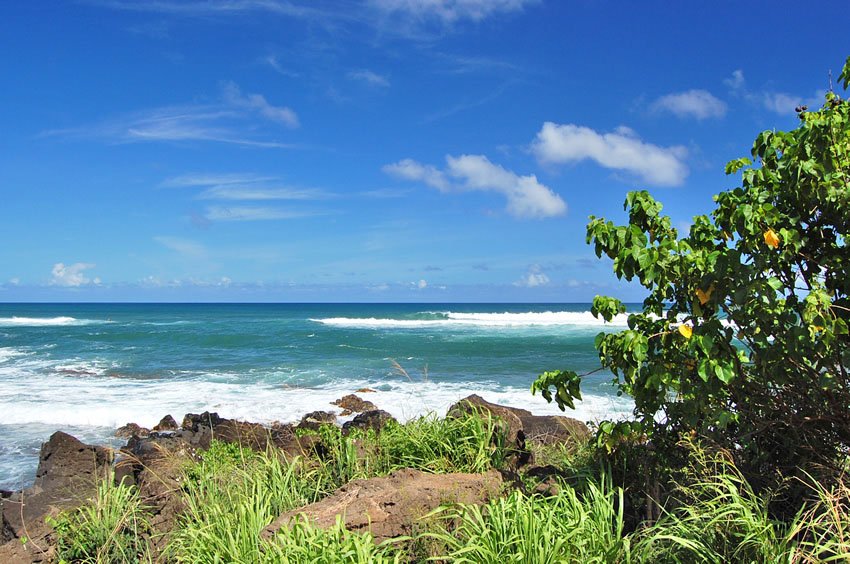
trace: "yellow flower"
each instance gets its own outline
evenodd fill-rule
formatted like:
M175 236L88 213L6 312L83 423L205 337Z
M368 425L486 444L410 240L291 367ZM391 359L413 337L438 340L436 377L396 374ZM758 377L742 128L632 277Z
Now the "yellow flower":
M766 244L774 248L778 248L780 243L779 237L773 230L769 228L764 234L764 240Z
M691 339L693 331L692 327L688 325L683 324L678 326L678 331L681 335L687 339Z
M698 288L695 293L699 300L701 305L705 305L709 301L714 290L714 286L713 284L705 291Z

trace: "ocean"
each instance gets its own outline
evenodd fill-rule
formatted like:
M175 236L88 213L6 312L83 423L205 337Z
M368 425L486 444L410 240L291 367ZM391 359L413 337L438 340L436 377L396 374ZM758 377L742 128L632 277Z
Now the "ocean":
M432 412L441 415L457 400L475 392L490 401L525 408L540 414L561 414L557 407L530 393L531 382L544 370L565 369L587 372L600 367L593 342L598 332L623 329L625 316L606 325L592 317L587 304L0 304L0 490L27 487L34 478L40 445L53 431L64 430L86 442L119 446L124 442L113 437L116 428L130 421L150 428L168 413L179 421L186 412L217 411L221 416L259 422L294 422L310 411L336 409L329 402L364 387L376 391L361 396L403 420ZM609 373L599 372L588 378L582 389L584 399L569 416L590 422L628 414L633 407L630 399L616 396Z

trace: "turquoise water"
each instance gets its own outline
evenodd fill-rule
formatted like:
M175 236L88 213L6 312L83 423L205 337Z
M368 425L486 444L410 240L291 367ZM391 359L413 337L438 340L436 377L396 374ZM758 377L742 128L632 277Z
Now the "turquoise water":
M150 427L168 412L179 420L185 412L217 411L223 416L261 422L298 420L305 412L333 408L328 402L365 386L377 390L367 398L403 420L431 411L442 414L452 402L474 392L488 399L542 413L558 413L557 408L530 394L529 385L540 371L557 368L590 371L599 366L592 340L599 331L622 328L623 318L606 327L590 315L588 304L127 304L0 304L0 488L19 488L33 479L40 443L59 428L88 441L114 444L114 428L131 421ZM632 409L629 400L616 397L606 374L591 376L583 390L585 400L572 415L587 421L621 415Z

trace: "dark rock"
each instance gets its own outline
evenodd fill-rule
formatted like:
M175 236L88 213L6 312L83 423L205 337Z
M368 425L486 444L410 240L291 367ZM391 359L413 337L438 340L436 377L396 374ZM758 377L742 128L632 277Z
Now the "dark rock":
M121 438L142 437L147 437L151 433L149 429L142 427L135 423L128 423L123 426L118 428L115 433L114 436Z
M296 427L297 429L318 430L322 425L335 424L337 420L337 417L335 413L327 411L314 411L303 416L300 422Z
M371 429L378 433L390 421L396 421L392 415L385 411L375 409L357 415L354 419L343 424L343 433L349 433L354 429L365 430Z
M377 410L378 408L371 402L364 400L353 394L349 394L331 403L342 408L341 416L351 415L353 413L360 413L368 411Z
M450 474L436 475L406 468L383 477L352 481L323 500L283 514L262 532L263 538L270 538L294 519L305 518L318 527L329 528L335 524L337 517L341 516L347 529L354 532L371 532L377 544L387 539L411 534L418 519L442 505L451 503L482 504L499 495L502 485L501 475L493 471L483 474Z
M358 393L376 393L376 390L369 388L361 388L355 391Z
M186 414L183 419L181 426L182 429L187 431L198 432L201 427L212 428L221 423L222 420L216 412L205 412L201 414Z
M14 538L5 544L22 544L19 538L26 537L32 541L29 547L22 547L23 552L15 547L0 552L0 561L21 561L22 554L31 559L26 562L37 561L43 551L39 548L37 554L32 552L42 544L37 541L49 535L52 529L45 524L45 516L54 514L60 510L69 509L77 506L94 496L99 481L107 477L113 460L112 451L106 448L87 445L64 432L56 432L42 446L35 481L32 487L1 500L2 506L2 538Z
M179 428L177 423L175 419L169 414L162 418L158 424L153 427L152 431L175 431Z

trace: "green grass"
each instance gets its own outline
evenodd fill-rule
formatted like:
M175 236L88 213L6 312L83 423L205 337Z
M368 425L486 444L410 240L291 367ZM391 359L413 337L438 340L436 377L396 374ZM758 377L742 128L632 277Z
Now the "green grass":
M625 563L763 562L767 563L850 562L850 488L840 480L823 486L814 479L792 484L809 492L809 502L792 519L780 520L770 514L770 496L756 494L726 454L691 446L690 458L658 522L645 524L630 532L625 529L626 497L589 448L546 447L535 450L536 462L556 466L564 477L548 496L511 491L483 506L467 505L442 507L418 521L410 538L377 544L370 535L347 532L340 522L325 531L297 519L266 541L259 533L281 513L317 501L350 479L371 477L410 467L430 472L481 472L504 463L504 439L494 421L472 417L442 420L427 416L404 425L390 424L380 433L354 433L345 437L337 427L320 429L322 458L287 459L277 450L258 452L215 441L197 462L185 467L180 494L185 508L164 555L165 562L316 563L336 564L413 562L502 563L608 562ZM59 562L109 563L150 561L148 513L135 488L105 480L90 503L53 519ZM523 480L531 490L534 480Z
M148 556L143 535L148 529L148 517L135 487L123 484L117 486L112 475L99 484L94 498L79 508L61 513L57 518L48 520L55 530L59 562L100 563L125 562L131 563L148 561Z
M623 535L622 490L615 488L603 477L602 481L589 483L582 493L564 484L556 496L525 495L517 491L483 506L463 505L444 509L435 514L442 517L445 527L443 531L424 533L439 548L431 559L456 563L501 564L507 562L530 564L542 564L566 562L625 562L629 556L629 539Z

